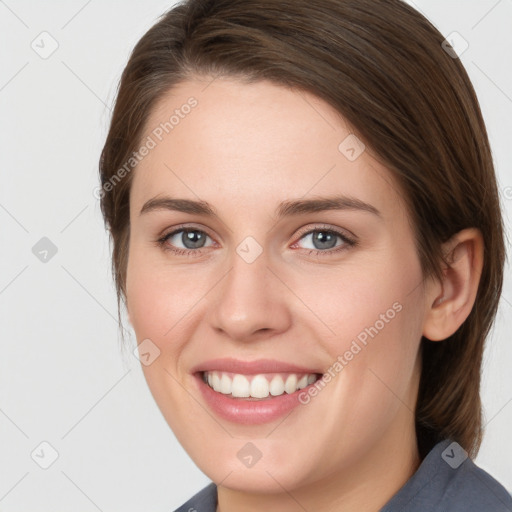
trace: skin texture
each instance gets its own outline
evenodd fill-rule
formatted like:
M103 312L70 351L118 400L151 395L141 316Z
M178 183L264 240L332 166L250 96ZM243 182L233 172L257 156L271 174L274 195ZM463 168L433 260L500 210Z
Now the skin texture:
M218 485L219 511L378 510L399 490L420 464L414 427L414 412L421 367L418 349L422 334L439 341L453 333L469 314L474 301L483 258L481 235L475 230L464 230L447 244L447 250L456 248L453 267L446 272L446 281L423 280L408 215L391 173L373 157L370 147L352 162L337 148L352 130L334 109L315 96L262 81L247 85L233 78L194 78L177 86L157 105L147 124L146 136L193 95L199 103L136 166L130 199L130 240L126 290L128 313L139 343L148 337L161 351L154 363L142 367L151 392L173 432L199 468ZM349 349L353 340L397 303L402 308L308 404L297 407L288 416L264 425L238 425L218 417L207 407L189 370L198 363L221 356L247 360L270 358L324 371ZM275 209L284 200L328 197L345 194L374 205L381 215L359 210L331 210L276 219ZM147 200L165 195L208 202L217 210L218 218L166 210L138 213ZM181 225L207 233L204 247L189 256L166 251L155 241ZM314 243L312 230L335 229L357 240L354 247L337 238L336 247L324 249ZM250 235L263 251L250 265L236 253L236 247ZM259 461L248 469L236 455L250 440L263 455ZM166 248L185 249L180 233L167 241Z

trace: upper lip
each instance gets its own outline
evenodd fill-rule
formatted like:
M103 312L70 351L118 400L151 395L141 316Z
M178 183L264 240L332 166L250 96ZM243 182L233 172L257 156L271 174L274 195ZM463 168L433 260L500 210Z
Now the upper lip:
M249 361L245 361L232 358L220 358L206 361L205 361L193 367L191 373L210 371L216 370L241 374L276 373L291 373L308 374L323 373L321 371L272 359L261 359Z

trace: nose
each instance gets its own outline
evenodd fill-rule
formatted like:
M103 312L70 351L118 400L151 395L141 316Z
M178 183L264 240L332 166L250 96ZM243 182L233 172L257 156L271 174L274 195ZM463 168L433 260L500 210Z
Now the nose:
M271 337L287 330L291 323L291 317L289 305L287 301L291 300L291 295L279 275L279 271L269 266L269 259L264 251L254 261L248 262L235 251L230 261L231 265L229 270L216 288L215 295L211 297L212 305L210 320L211 326L218 332L236 341L247 341L264 338Z

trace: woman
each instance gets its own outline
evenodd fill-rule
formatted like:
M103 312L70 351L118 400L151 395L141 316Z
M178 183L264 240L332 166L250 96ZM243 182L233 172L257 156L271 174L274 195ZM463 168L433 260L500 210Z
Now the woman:
M502 284L504 257L503 229L493 165L486 131L475 93L456 52L424 17L400 0L188 0L168 12L137 44L123 73L110 128L100 162L102 211L113 242L113 264L119 303L125 305L137 338L144 376L159 407L183 447L212 482L178 510L217 511L299 511L512 510L512 497L495 479L473 463L483 436L479 387L483 346L496 312Z

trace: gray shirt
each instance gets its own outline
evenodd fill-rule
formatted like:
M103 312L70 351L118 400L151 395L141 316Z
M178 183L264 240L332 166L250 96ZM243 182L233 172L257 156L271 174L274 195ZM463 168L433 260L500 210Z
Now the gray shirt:
M512 497L503 486L485 471L477 466L467 455L458 444L447 439L436 444L424 459L415 473L379 512L512 512ZM212 482L174 512L216 512L217 500L217 486Z

